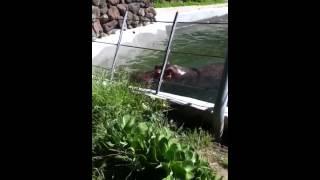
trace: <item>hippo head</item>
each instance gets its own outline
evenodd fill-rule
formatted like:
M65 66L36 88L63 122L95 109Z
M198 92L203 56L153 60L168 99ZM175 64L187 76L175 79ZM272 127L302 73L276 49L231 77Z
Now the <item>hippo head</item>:
M165 69L163 77L163 80L167 80L168 81L178 79L186 73L186 72L185 68L175 65L168 64ZM154 71L155 73L154 78L158 79L160 78L162 66L155 66L155 70Z
M136 81L141 82L148 84L152 84L154 82L159 80L161 74L162 66L160 65L156 65L152 71L148 71L143 73L139 73L135 74L133 79ZM175 65L167 65L167 66L164 72L163 79L164 80L168 81L172 80L177 79L186 73L182 67Z

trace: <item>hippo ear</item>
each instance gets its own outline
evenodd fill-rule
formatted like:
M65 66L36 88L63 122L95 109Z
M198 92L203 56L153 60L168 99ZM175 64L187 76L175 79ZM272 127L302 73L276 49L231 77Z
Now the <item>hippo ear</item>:
M166 69L168 72L174 73L176 71L176 67L172 65L168 65Z
M173 78L174 76L175 78L175 72L173 68L171 67L170 67L166 69L165 72L165 79L169 80Z

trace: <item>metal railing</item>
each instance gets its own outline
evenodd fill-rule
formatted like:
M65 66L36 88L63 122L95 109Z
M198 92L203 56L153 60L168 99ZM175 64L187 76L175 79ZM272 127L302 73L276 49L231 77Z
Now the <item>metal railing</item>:
M133 46L129 45L121 44L122 37L126 21L128 20L134 21L136 20L127 19L128 10L123 18L117 20L123 20L121 27L120 32L119 38L117 44L113 43L101 42L95 40L92 42L107 44L116 46L116 51L112 63L111 72L111 76L110 80L113 80L115 68L115 66L117 59L119 50L121 46L140 49L156 51L165 52L165 56L163 60L161 72L160 76L157 82L156 94L158 94L160 91L166 66L167 66L170 53L177 53L189 55L204 56L204 57L225 58L220 56L215 56L200 54L184 52L175 51L171 51L171 45L177 23L194 24L229 24L224 22L214 22L216 23L208 22L177 22L178 16L178 12L176 12L173 22L169 21L153 21L151 22L169 23L173 23L170 34L168 43L165 50L156 49L144 47ZM226 60L225 62L223 76L219 87L218 92L217 98L214 104L213 113L213 127L215 131L215 135L218 140L222 137L223 132L224 128L224 114L228 99L228 56L226 53ZM136 21L142 22L140 19ZM149 20L144 22L150 22Z

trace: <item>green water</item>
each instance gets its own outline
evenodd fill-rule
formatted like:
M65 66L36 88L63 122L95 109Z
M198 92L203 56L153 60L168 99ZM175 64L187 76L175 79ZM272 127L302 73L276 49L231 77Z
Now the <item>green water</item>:
M217 63L222 63L226 60L224 58L227 45L228 33L228 25L224 24L200 24L194 25L178 24L177 27L172 44L172 52L169 57L169 61L171 64L175 64L186 67L197 68L210 64ZM198 87L192 87L175 85L171 85L164 83L161 90L162 91L173 93L180 95L187 96L210 102L214 102L217 92L217 88L210 88L202 89ZM141 52L139 56L132 58L127 66L132 70L139 71L149 71L153 69L155 65L161 65L164 58L165 52L152 51L148 50L139 50ZM214 22L218 21L227 22L227 16L222 16L224 17L214 18L207 21L209 22ZM215 57L210 57L186 54L174 53L175 52L184 52L188 53L212 56L217 56ZM165 47L169 40L165 40L159 43Z

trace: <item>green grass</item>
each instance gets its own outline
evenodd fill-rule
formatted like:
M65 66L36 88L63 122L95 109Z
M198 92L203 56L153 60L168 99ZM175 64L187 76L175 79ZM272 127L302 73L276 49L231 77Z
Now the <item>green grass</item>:
M181 0L175 1L170 1L160 0L156 0L154 3L154 7L159 8L173 7L182 6L186 6L201 5L205 5L216 4L223 3L226 1L222 0L195 0L179 1Z
M113 82L106 81L101 73L92 80L92 118L93 134L92 138L93 170L93 180L112 179L207 179L220 179L210 167L208 162L199 156L195 147L199 146L204 147L211 139L207 134L201 131L197 132L187 131L175 131L171 124L168 123L164 112L168 110L168 104L164 101L150 98L144 95L132 92L128 86L132 85L128 82L126 75L117 76Z
M186 130L181 133L181 140L186 143L189 143L194 149L199 150L208 147L214 140L213 136L206 131L205 131L200 128L198 129L190 130Z
M206 131L199 128L200 129L188 130L190 129L182 131L180 138L183 142L188 143L191 145L200 156L200 158L204 159L209 162L211 168L215 170L219 174L221 169L228 169L228 155L227 150L223 149L216 144L215 145L213 136Z

